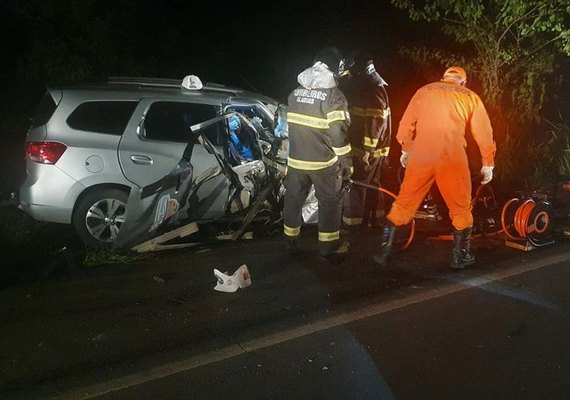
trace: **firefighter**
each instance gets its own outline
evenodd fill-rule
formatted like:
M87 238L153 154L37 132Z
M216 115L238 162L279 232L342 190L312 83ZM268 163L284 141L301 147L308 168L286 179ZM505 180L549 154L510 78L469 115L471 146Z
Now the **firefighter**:
M319 251L322 256L327 256L348 251L348 244L340 242L340 226L343 182L348 180L352 171L351 147L348 140L347 129L350 122L346 98L338 88L336 80L341 69L343 60L338 50L332 47L321 50L317 55L312 66L299 74L297 79L300 85L288 96L288 107L287 120L289 127L289 143L288 170L285 182L286 190L284 204L284 236L290 248L298 248L302 220L302 207L313 183L318 202L318 229Z
M387 163L391 139L390 109L386 89L387 83L376 71L373 61L370 56L361 51L357 51L352 58L351 64L348 69L348 77L342 81L341 89L347 98L351 117L351 123L349 133L354 169L353 179L362 182L380 187L381 171ZM353 186L351 190L345 194L342 223L349 229L359 226L377 225L384 216L383 200L382 194L377 191L367 191L363 187Z
M460 67L450 67L445 71L442 81L434 82L420 88L412 98L400 122L396 138L402 146L401 163L406 170L400 191L387 217L388 221L384 228L381 251L374 256L376 264L385 265L391 256L396 228L409 223L435 180L449 211L453 226L453 244L451 269L464 269L474 264L475 259L470 250L470 243L473 221L471 210L471 181L467 158L465 132L468 127L479 148L482 157L481 184L487 184L493 179L494 157L496 149L489 117L479 96L466 87L467 77L465 70Z

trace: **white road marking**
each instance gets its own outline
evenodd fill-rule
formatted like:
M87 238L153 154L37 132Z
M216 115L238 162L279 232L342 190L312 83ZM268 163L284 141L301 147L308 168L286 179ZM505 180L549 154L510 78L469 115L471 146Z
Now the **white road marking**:
M458 279L451 277L445 277L444 279L480 289L492 293L522 301L544 308L556 311L560 311L563 309L560 306L552 302L533 293L526 291L510 287L484 278L478 277L463 279Z
M52 400L89 399L129 388L155 380L163 378L262 349L353 322L382 314L416 304L447 296L473 288L468 282L457 281L443 284L435 288L399 299L368 305L354 311L327 318L255 339L232 345L200 355L190 357L184 360L170 363L144 371L113 379L106 382L73 390L51 398ZM487 284L570 260L570 252L568 252L488 273L476 277ZM466 274L474 277L470 272Z

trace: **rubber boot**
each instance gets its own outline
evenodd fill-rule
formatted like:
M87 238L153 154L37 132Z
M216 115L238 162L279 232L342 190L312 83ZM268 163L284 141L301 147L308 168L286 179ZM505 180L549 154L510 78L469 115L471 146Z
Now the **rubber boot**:
M328 243L328 242L323 243L319 243L319 252L322 257L326 257L338 255L348 253L350 246L349 242L345 240L336 240L338 241Z
M384 225L381 246L381 250L372 257L375 263L382 266L386 266L389 262L392 255L393 251L394 240L396 232L396 227L389 221Z
M467 269L475 263L475 258L471 251L471 238L472 228L471 227L461 230L453 229L453 242L451 266L452 269Z

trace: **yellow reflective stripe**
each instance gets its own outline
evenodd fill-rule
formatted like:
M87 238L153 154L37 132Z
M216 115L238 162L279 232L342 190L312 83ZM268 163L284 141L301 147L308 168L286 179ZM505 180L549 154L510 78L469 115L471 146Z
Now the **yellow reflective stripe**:
M351 146L349 143L348 145L341 147L334 147L333 145L333 149L336 155L338 156L342 156L347 154L351 152Z
M284 225L284 234L291 237L298 236L300 233L300 227L291 227Z
M357 217L351 218L353 217L347 217L343 216L342 219L345 224L349 226L359 225L362 224L363 220L363 218L361 217Z
M335 155L334 157L327 161L307 161L299 160L288 157L288 166L295 169L306 170L317 170L332 166L338 161L338 156Z
M385 157L389 155L390 147L385 147L377 149L373 152L373 157L376 158Z
M379 141L379 139L377 138L373 138L365 136L363 138L363 145L366 147L376 147Z
M329 129L329 123L328 119L319 118L302 114L288 112L287 117L287 122L290 123L306 126L318 129Z
M343 121L347 119L347 113L342 110L336 110L328 113L326 118L320 118L303 114L288 112L287 117L287 122L300 125L314 128L319 129L328 129L330 123L338 121Z
M368 108L350 107L350 113L357 116L364 117L371 117L386 118L392 113L389 107L385 109L373 108Z
M318 235L318 240L322 242L326 242L338 240L340 239L340 231L335 231L337 232L319 232Z
M347 119L347 116L344 110L335 110L328 113L327 114L327 119L329 123L330 123L338 121L343 121Z

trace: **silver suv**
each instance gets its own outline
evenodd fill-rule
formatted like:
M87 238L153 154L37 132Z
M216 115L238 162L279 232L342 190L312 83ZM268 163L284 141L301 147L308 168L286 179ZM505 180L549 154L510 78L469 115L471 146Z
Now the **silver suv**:
M200 84L200 88L184 88L180 81L162 79L112 78L107 82L48 89L37 110L26 139L26 163L27 177L19 191L20 207L36 220L72 224L81 238L90 247L113 244L127 218L127 204L134 193L164 190L164 182L170 182L174 193L178 193L181 177L175 183L168 179L184 160L191 169L183 199L176 201L176 209L186 204L185 219L209 220L243 212L254 198L255 182L244 183L244 173L257 177L261 168L264 176L269 162L272 168L283 168L286 156L278 154L272 134L276 119L277 101L259 94L215 84ZM250 148L250 158L243 159L232 144L229 120L236 115L241 121L240 140ZM164 221L175 214L169 210L161 214ZM174 203L170 201L165 204L171 208Z

